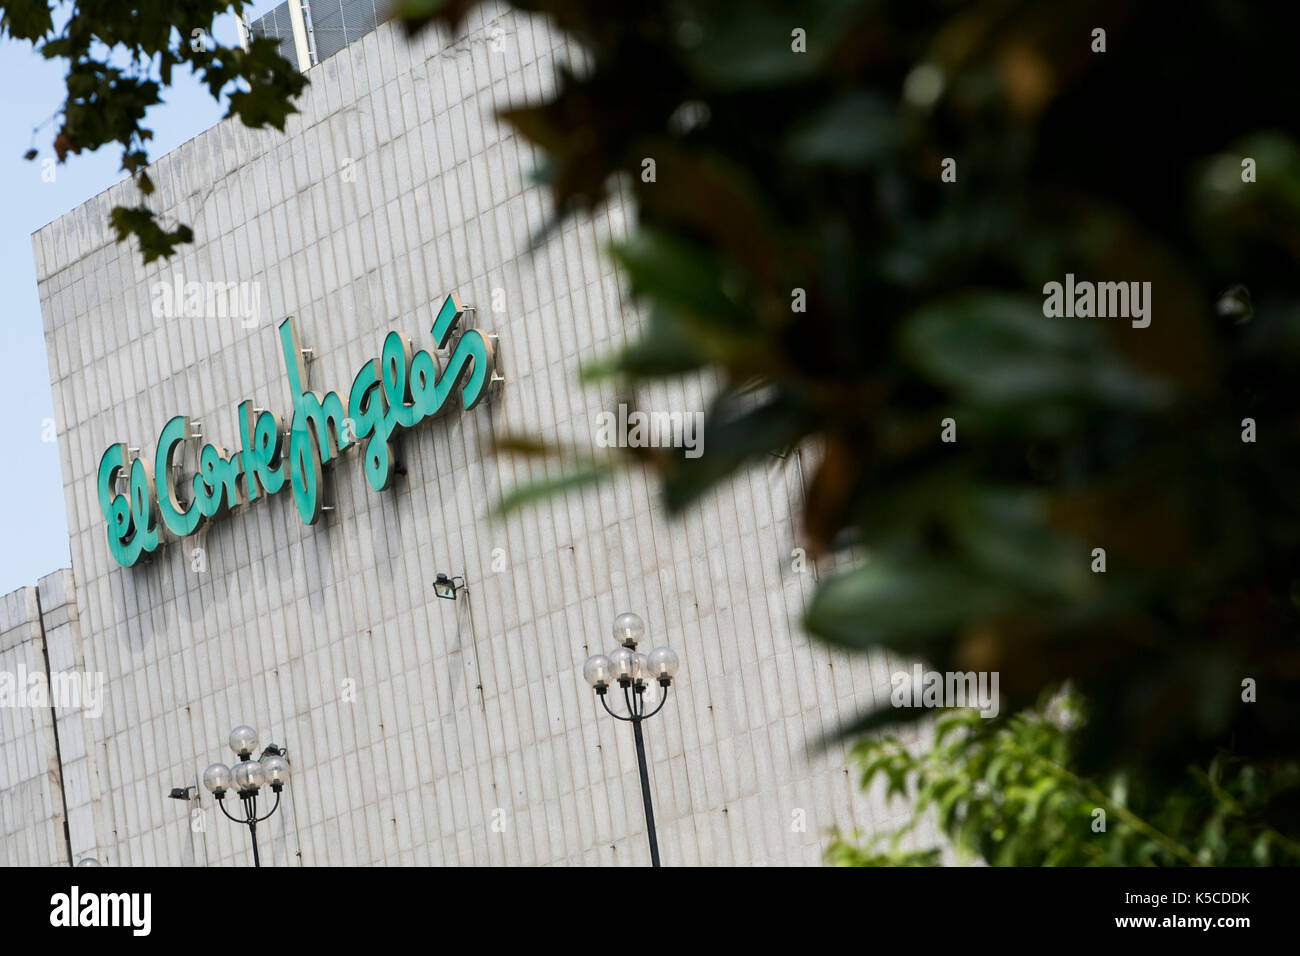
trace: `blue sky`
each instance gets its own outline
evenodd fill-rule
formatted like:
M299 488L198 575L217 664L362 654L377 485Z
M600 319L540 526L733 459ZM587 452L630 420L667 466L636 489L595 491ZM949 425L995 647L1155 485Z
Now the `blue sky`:
M57 445L42 440L47 421L54 417L30 237L33 232L122 179L119 148L107 147L94 154L69 157L68 163L54 167L54 182L42 180L42 161L49 156L56 123L48 122L63 100L63 63L45 61L26 44L3 39L0 43L0 181L3 185L3 215L0 227L0 285L6 302L0 363L0 441L8 453L0 473L0 491L7 503L0 559L0 595L33 583L49 571L70 566L66 511ZM226 111L188 74L164 95L166 102L149 113L146 125L155 131L149 154L156 159L216 123ZM219 19L216 32L222 43L235 42L234 18ZM279 0L260 0L249 7L253 19L275 6ZM22 155L34 145L42 153L35 162L26 162Z

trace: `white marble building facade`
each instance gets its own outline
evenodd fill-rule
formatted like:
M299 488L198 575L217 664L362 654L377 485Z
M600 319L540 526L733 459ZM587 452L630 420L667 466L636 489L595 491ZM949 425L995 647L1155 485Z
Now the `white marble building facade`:
M648 855L632 734L601 711L579 672L588 654L609 650L611 618L629 609L646 619L650 645L668 643L683 659L673 700L645 727L664 865L817 864L830 828L880 830L900 820L860 793L841 746L818 756L809 748L842 719L889 699L886 661L833 653L803 636L799 623L816 574L790 570L803 491L798 456L754 468L718 489L683 520L666 516L651 476L639 470L498 520L493 504L541 467L493 454L492 441L516 432L589 448L598 413L617 401L612 390L580 385L578 372L634 334L638 317L601 244L630 225L622 202L568 223L533 252L528 246L548 217L546 193L527 179L539 157L493 115L548 90L556 63L577 54L540 19L478 14L455 39L430 30L412 42L387 24L318 65L285 135L223 122L155 162L156 201L166 220L190 223L197 238L170 261L144 266L134 245L114 243L107 211L138 198L125 182L52 223L33 236L65 483L79 638L69 664L106 677L103 716L78 719L79 784L66 790L71 852L110 865L247 865L248 834L219 816L205 792L196 805L166 798L216 760L231 762L225 735L242 722L287 748L294 775L281 810L259 829L264 865L477 864L646 864ZM110 557L96 487L99 458L114 441L151 451L167 419L183 413L203 423L204 438L239 449L238 403L292 412L277 324L295 315L313 389L346 391L392 328L426 349L433 317L449 292L477 308L478 326L499 336L502 389L489 405L422 424L399 443L404 472L386 492L371 491L354 448L325 472L331 510L314 527L301 523L288 490L243 507L127 569ZM253 289L256 315L155 316L153 289L175 279ZM64 812L14 789L31 767L0 763L0 820L31 813L31 827L61 826ZM649 399L664 408L702 409L706 383L671 384ZM9 862L62 863L62 836L29 840ZM434 598L436 573L463 575L470 588L456 603Z

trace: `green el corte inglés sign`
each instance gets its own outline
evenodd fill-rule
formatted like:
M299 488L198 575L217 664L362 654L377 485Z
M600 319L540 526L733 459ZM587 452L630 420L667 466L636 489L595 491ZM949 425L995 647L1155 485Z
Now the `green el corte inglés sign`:
M196 423L184 415L171 418L161 430L152 464L143 456L133 458L126 444L112 444L100 458L97 479L99 505L106 520L109 549L116 562L128 567L160 548L164 530L179 538L195 533L209 519L289 485L301 520L308 525L318 522L323 506L322 468L353 444L361 444L365 476L373 490L387 489L396 464L390 442L394 435L448 409L448 399L459 389L464 410L472 409L488 395L495 377L494 338L472 327L462 330L443 369L431 351L413 351L409 339L394 330L387 333L380 357L365 362L354 378L346 404L336 391L320 394L306 389L306 369L292 316L278 326L294 411L287 432L280 414L256 409L248 399L237 407L242 450L228 455L221 446L209 441L199 450L197 471L186 484L174 479L173 458L187 441L201 438ZM437 349L447 349L465 311L454 293L446 298L430 330ZM117 491L121 475L128 476L128 494ZM190 492L182 502L182 486Z

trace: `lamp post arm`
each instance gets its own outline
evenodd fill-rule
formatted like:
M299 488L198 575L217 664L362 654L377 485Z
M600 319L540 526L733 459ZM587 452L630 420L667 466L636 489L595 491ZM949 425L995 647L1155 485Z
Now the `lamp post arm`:
M612 716L619 720L628 721L634 719L630 717L625 717L618 714L611 709L606 701L606 695L602 694L597 694L605 710Z
M646 714L644 714L642 719L647 719L658 713L663 707L666 702L669 692L671 688L671 684L667 685L663 685L663 692L657 705L653 710Z
M225 809L224 799L218 798L216 802L225 816L235 822L241 824L247 824L249 820L239 818L234 816Z
M267 819L275 813L280 803L281 793L277 792L275 796L275 800L273 806L265 815L255 818L253 822L261 822Z

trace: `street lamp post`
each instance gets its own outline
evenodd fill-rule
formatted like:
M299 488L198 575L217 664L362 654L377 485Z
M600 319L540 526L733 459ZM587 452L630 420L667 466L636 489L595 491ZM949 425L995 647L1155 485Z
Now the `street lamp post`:
M616 719L632 723L652 865L659 868L660 863L641 722L657 714L663 707L679 663L678 655L667 646L655 648L647 655L636 652L636 648L644 635L644 624L638 615L626 611L615 618L612 631L619 644L609 655L597 654L587 659L583 669L584 678L592 687L605 710ZM616 713L607 702L607 693L615 682L622 689L627 711L627 716ZM647 712L645 693L651 680L657 680L662 689L658 704Z
M233 821L249 828L255 868L260 866L255 826L272 816L279 807L281 792L289 776L289 766L284 756L285 751L273 744L266 746L259 760L250 759L257 744L257 733L251 726L241 725L230 732L229 746L241 760L232 768L222 763L211 764L204 772L202 779L204 785L214 796L224 815ZM259 816L257 812L257 796L262 787L269 784L275 795L275 802L266 814ZM233 815L225 808L224 797L229 789L236 789L242 804L242 817Z

